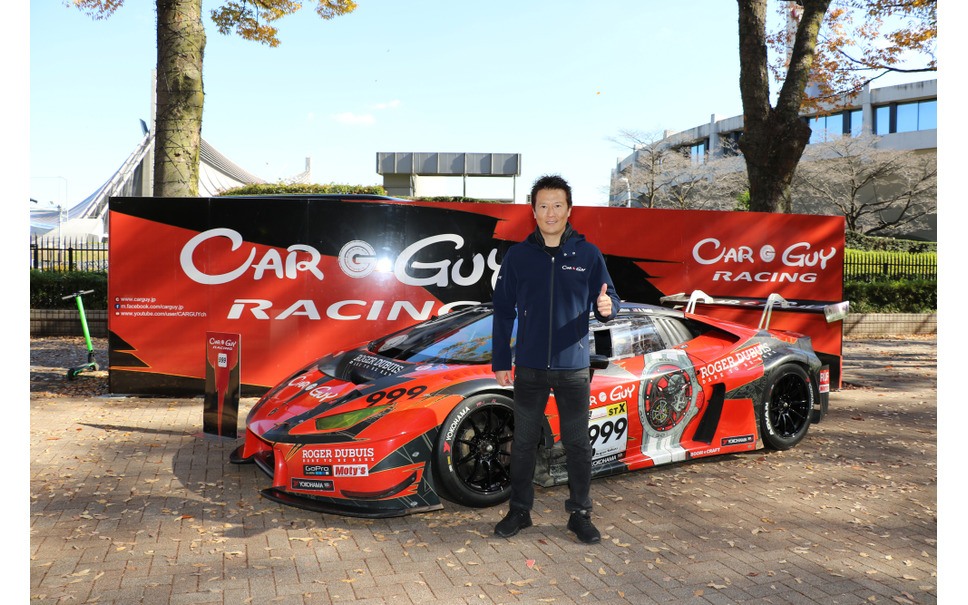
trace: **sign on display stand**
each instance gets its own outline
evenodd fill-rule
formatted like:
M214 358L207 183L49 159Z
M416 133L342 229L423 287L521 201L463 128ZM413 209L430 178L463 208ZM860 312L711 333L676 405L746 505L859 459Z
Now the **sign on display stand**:
M207 332L205 336L206 347L205 366L205 391L203 411L203 434L207 437L229 440L238 439L238 414L240 399L241 373L241 335L232 333Z
M489 303L504 253L536 228L530 205L407 201L373 196L255 196L208 198L111 198L110 203L109 344L111 393L197 395L207 391L208 371L200 366L202 340L209 332L239 336L246 341L246 368L236 366L242 395L260 395L306 363L471 303ZM698 312L756 325L760 317L745 300L763 301L775 293L790 304L774 306L771 326L808 334L822 360L831 366L831 385L839 385L843 322L826 318L823 310L842 301L844 218L830 216L574 206L569 222L602 250L620 298L653 305L700 289L716 301L739 300L742 304L700 304Z

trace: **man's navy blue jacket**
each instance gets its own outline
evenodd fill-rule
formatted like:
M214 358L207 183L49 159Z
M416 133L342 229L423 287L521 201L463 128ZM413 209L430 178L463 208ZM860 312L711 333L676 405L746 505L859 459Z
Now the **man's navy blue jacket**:
M523 241L510 248L504 257L496 284L493 300L494 309L492 351L492 371L511 370L511 336L514 319L518 318L514 365L542 370L571 370L589 367L589 311L593 310L600 321L608 321L617 315L620 302L599 249L573 230L569 223L562 237L562 245L555 256L551 256L538 229ZM603 284L607 284L607 293L612 300L612 314L606 318L598 314L596 302Z

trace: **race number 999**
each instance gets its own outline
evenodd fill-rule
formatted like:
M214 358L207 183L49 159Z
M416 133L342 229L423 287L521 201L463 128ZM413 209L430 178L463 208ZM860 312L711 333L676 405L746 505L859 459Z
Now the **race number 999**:
M589 437L593 452L593 459L598 459L623 455L626 449L628 422L625 401L611 405L591 410L589 425Z
M406 396L410 399L414 398L426 391L427 386L419 385L408 390L404 388L397 388L389 391L383 390L375 392L369 395L366 400L370 407L374 406L381 402L391 404L395 402L402 397Z

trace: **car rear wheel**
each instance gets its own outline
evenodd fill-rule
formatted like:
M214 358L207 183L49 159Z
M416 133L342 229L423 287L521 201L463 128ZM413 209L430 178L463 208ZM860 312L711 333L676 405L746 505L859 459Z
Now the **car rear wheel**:
M471 397L464 400L453 409L442 426L436 443L434 463L436 483L441 496L466 506L485 507L494 505L504 501L510 497L510 451L513 434L513 417L512 400L506 396L490 394Z
M776 450L785 450L791 448L801 441L806 434L810 423L811 412L813 405L813 394L808 375L800 366L793 364L786 364L774 371L765 397L761 419L761 427L764 443L769 447Z

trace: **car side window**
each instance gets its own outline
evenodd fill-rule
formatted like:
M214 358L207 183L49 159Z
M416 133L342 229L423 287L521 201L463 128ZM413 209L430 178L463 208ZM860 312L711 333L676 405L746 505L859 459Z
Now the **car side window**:
M596 354L605 356L612 360L621 359L653 352L663 349L664 345L662 340L651 317L631 317L612 321L607 324L600 324L591 326Z

